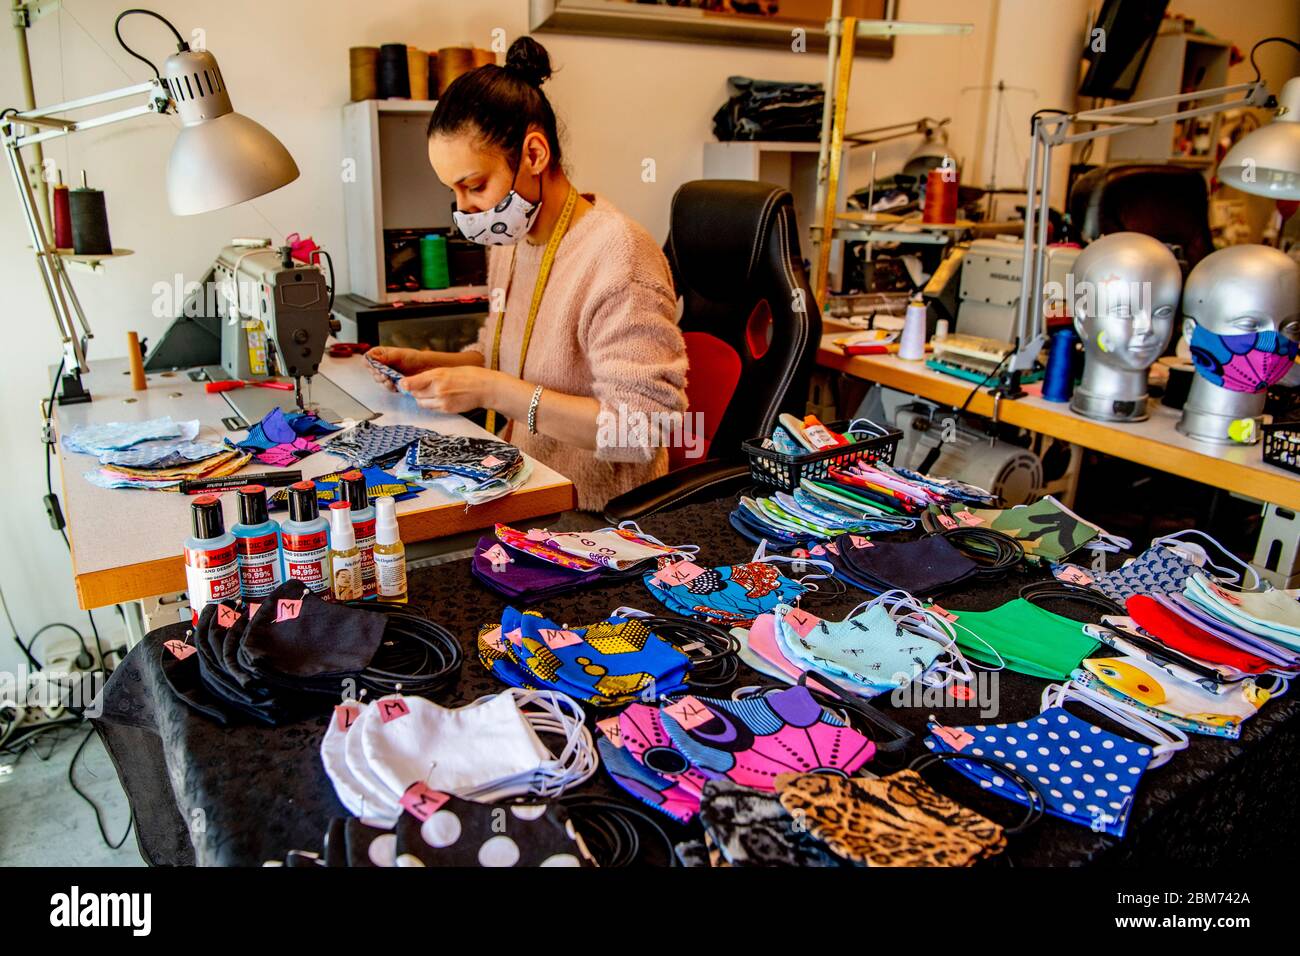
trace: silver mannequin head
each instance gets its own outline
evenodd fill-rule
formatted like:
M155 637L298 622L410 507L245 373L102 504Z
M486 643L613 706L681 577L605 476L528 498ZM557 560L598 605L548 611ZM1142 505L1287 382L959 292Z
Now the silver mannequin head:
M1288 338L1300 341L1300 264L1275 248L1260 245L1244 244L1222 248L1203 259L1189 274L1183 295L1184 334L1189 340L1198 324L1217 335L1236 335L1276 330ZM1241 392L1222 387L1197 374L1194 379L1177 429L1185 435L1207 441L1225 443L1236 440L1228 435L1233 422L1261 417L1267 392Z
M1172 335L1183 280L1175 255L1157 239L1137 232L1114 233L1097 239L1079 254L1072 269L1074 313L1074 326L1085 348L1084 376L1071 401L1071 409L1088 417L1111 421L1140 421L1147 417L1147 374L1151 365L1167 347Z

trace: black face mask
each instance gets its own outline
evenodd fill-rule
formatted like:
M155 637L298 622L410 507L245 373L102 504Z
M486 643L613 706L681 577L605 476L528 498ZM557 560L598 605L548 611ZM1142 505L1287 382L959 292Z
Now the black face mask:
M978 574L979 566L941 536L929 536L906 542L874 541L867 547L854 547L852 536L845 534L836 539L837 554L832 554L831 559L847 581L869 591L882 592L894 589L904 590L919 598L928 597Z

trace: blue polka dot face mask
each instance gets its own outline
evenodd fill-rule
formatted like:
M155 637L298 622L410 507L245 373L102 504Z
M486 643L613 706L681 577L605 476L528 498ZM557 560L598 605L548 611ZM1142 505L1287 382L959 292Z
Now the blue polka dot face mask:
M671 610L684 616L729 625L749 626L760 615L771 612L780 604L795 605L803 594L816 588L807 581L828 576L833 569L828 562L772 556L762 557L764 549L761 545L752 562L706 569L690 561L663 560L655 571L646 574L643 580L652 595ZM809 574L797 581L782 575L775 565L779 562L790 562L800 571L806 564L821 570L823 574Z
M1174 752L1187 747L1187 737L1176 729L1144 717L1138 712L1073 684L1049 685L1043 699L1044 708L1038 716L1014 723L948 727L931 720L926 746L932 751L966 753L993 760L1023 774L1036 784L1047 802L1047 812L1069 822L1123 838L1141 776L1146 769L1164 764ZM954 759L953 767L981 786L1008 799L1025 805L1027 796L997 767ZM1140 742L1108 732L1066 711L1066 701L1084 703L1144 739Z

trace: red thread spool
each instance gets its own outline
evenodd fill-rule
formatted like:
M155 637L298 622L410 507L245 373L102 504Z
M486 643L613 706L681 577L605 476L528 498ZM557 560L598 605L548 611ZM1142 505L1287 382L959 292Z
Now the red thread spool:
M923 214L923 223L955 223L959 187L955 168L948 167L944 169L933 169L928 173ZM945 174L952 177L945 179Z
M73 237L71 217L69 190L66 185L59 184L54 187L53 204L55 247L62 249L71 249L73 245Z

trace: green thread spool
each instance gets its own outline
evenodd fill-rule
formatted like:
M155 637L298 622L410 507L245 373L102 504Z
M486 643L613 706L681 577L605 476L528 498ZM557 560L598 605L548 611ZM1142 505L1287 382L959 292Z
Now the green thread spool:
M450 286L446 236L438 234L429 234L420 239L420 247L422 270L422 286L427 289L444 289Z

